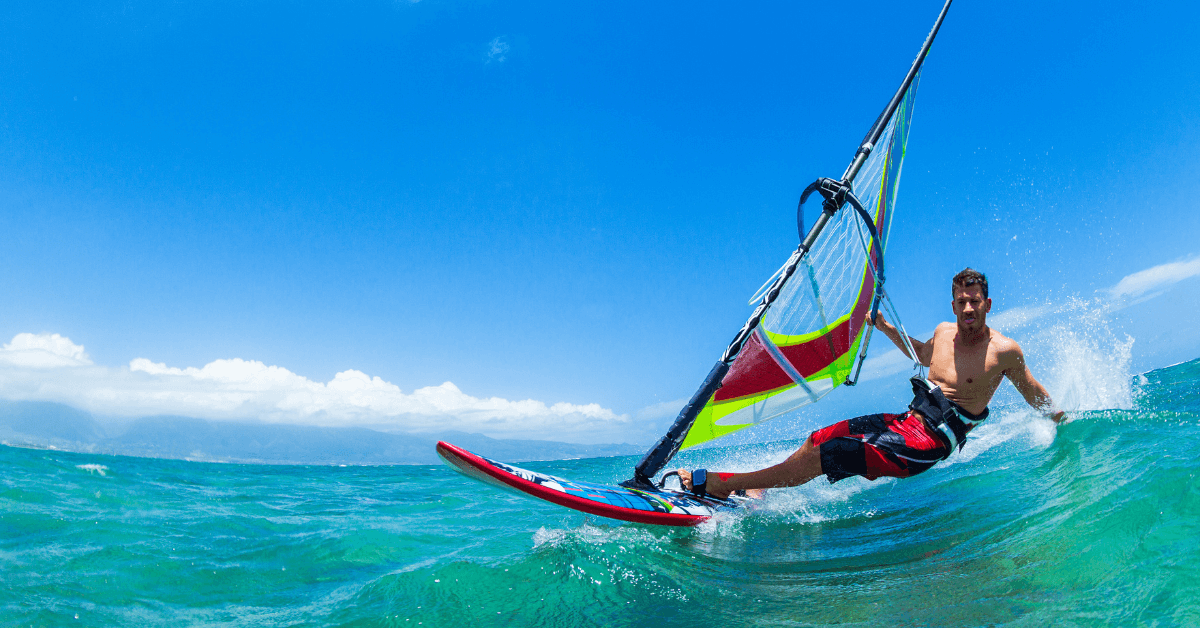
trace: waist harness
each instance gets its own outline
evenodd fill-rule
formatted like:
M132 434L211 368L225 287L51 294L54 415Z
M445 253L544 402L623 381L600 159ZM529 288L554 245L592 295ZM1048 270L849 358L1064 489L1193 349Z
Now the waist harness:
M988 417L988 409L977 415L973 415L945 397L939 386L934 386L924 378L914 376L911 380L915 398L910 404L909 409L919 413L927 425L933 432L942 436L947 446L946 458L957 448L961 449L966 440L967 433Z

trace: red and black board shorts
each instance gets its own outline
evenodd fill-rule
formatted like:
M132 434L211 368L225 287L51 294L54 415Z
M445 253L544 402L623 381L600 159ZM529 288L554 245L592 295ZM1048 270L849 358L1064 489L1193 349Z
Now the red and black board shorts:
M819 447L823 472L831 483L855 475L860 475L872 481L882 476L905 478L923 472L948 455L948 449L945 443L927 427L923 418L910 412L903 414L873 414L845 420L813 432L811 438L814 446Z

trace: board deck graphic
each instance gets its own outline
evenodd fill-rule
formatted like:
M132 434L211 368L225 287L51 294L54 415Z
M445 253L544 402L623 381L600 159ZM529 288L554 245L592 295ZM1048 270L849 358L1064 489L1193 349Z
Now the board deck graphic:
M703 498L687 493L671 490L646 491L617 486L572 481L524 469L485 458L445 442L438 442L437 452L447 464L469 477L505 489L514 489L524 494L587 513L630 522L672 526L694 526L710 518L719 512L736 510L744 500L736 498L726 500Z

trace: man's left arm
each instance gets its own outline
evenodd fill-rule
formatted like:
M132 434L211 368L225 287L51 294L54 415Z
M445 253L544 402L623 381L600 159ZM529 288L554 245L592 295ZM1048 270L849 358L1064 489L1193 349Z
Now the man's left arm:
M1034 377L1027 365L1022 351L1019 346L1013 343L1013 349L1008 357L1009 366L1005 369L1004 373L1030 406L1043 413L1057 423L1065 421L1065 412L1056 407L1047 391Z

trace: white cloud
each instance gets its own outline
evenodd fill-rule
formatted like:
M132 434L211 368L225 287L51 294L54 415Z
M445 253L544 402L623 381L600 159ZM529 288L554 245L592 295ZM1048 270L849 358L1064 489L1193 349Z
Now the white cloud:
M1172 262L1152 267L1129 275L1123 278L1114 286L1107 291L1112 297L1138 297L1153 291L1163 289L1171 285L1200 274L1200 256L1191 260Z
M674 400L661 402L647 406L635 412L634 415L638 422L652 422L676 418L681 410L689 400L687 397Z
M488 43L485 59L485 64L489 64L493 62L502 63L506 61L510 48L509 44L503 40L503 36L498 36Z
M515 401L497 397L481 398L466 394L450 381L404 393L399 386L354 369L338 373L327 383L312 381L285 368L237 358L216 360L202 367L179 368L137 357L126 367L94 366L82 347L59 335L19 334L0 351L0 398L60 402L101 415L131 417L166 414L212 419L251 419L271 422L331 426L359 426L407 432L458 430L505 438L549 439L580 442L619 442L628 440L632 419L595 404L547 403L531 399Z
M989 326L1004 333L1027 326L1047 315L1056 311L1058 306L1047 305L1036 306L1019 306L998 312L987 317L987 322Z
M40 369L67 366L84 366L92 363L83 346L75 344L68 339L58 334L45 334L19 333L11 341L0 348L0 363L14 366Z
M914 362L900 351L894 348L880 355L870 355L864 363L859 380L864 382L904 373L914 372ZM871 348L876 350L881 349L885 346L892 346L891 342L882 334L875 334L872 339ZM876 342L883 343L876 346ZM931 337L932 333L925 337Z

